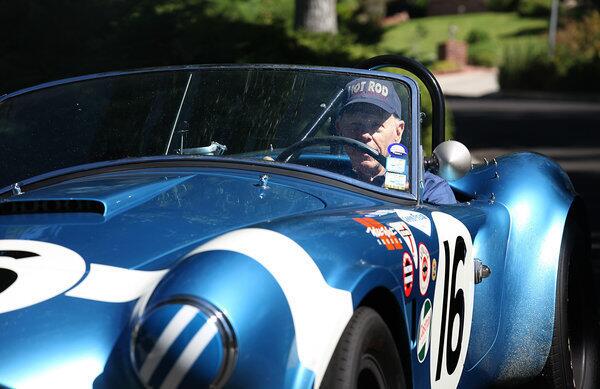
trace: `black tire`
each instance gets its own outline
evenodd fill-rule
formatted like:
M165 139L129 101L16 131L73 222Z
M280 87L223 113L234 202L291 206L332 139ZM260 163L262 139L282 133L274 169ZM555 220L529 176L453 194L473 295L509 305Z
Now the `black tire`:
M558 272L553 341L543 374L549 387L556 388L600 388L600 362L598 330L598 324L596 319L595 304L596 300L593 288L592 271L589 255L588 241L583 229L575 222L569 221L565 229L562 241Z
M369 389L385 388L394 389L406 388L403 370L397 348L390 330L375 310L367 307L360 307L353 315L342 336L335 350L320 388Z

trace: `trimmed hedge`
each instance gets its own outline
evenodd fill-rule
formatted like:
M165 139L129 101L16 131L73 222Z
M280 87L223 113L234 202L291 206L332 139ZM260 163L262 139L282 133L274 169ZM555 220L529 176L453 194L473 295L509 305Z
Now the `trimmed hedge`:
M546 47L530 44L511 46L504 54L504 62L499 75L500 84L503 89L525 89L551 91L591 92L600 93L600 27L600 12L595 11L586 15L580 20L572 20L566 23L564 28L559 31L555 56L551 58Z

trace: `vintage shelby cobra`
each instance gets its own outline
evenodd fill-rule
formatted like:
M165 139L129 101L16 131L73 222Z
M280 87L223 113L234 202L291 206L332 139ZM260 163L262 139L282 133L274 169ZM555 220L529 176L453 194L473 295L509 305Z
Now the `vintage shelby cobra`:
M598 387L596 331L590 291L587 230L584 211L567 175L552 161L538 154L515 153L472 166L468 150L456 142L444 142L444 101L435 79L426 69L406 58L387 56L371 59L354 70L290 66L191 66L101 74L53 82L0 97L0 348L0 387L94 387L98 388L177 387L303 388L314 387L462 388L519 383L536 377L555 387ZM347 83L358 78L367 79L366 88L381 89L382 79L391 84L400 98L405 125L400 152L386 155L337 133L335 124ZM376 69L404 66L423 81L433 98L433 157L424 158L421 145L420 92L414 78ZM458 204L434 205L422 200L424 170L428 169L451 181ZM387 165L385 186L356 180L348 153L355 149Z

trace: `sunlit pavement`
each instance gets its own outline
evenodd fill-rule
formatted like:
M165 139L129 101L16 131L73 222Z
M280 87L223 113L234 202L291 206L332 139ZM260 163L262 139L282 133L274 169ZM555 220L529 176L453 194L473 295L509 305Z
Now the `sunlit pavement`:
M499 71L495 68L489 68L467 67L464 71L444 74L436 74L436 77L445 95L472 97L479 97L500 91L497 76Z

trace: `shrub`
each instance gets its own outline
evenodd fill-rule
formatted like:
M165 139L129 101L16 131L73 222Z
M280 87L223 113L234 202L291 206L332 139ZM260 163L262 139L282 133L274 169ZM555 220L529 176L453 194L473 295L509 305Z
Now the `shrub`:
M453 72L461 70L461 66L457 63L455 61L449 60L442 60L444 61L439 61L435 62L430 66L430 70L433 72L438 73L444 73Z
M341 26L350 22L354 16L358 12L360 5L358 0L338 0L336 6L339 21Z
M517 9L518 13L522 16L535 17L542 17L550 15L551 10L552 0L520 0Z
M500 62L500 54L497 43L491 40L486 40L488 41L484 41L470 45L468 51L468 60L470 64L489 67L498 66Z
M537 45L527 41L526 43L516 44L507 47L503 54L503 64L499 73L499 82L502 89L521 89L544 90L555 89L556 85L552 84L556 82L558 73L555 65L549 58L546 47Z
M379 24L385 16L386 12L386 0L360 0L360 15L369 22L372 23Z
M594 11L584 16L581 20L572 20L566 23L564 28L559 31L557 38L557 47L555 61L557 67L563 77L562 88L571 90L592 91L596 92L600 91L600 80L597 75L600 74L600 11Z
M501 87L505 89L528 89L562 91L595 92L600 91L600 38L600 12L594 11L585 15L579 20L569 20L558 33L557 40L556 54L553 58L549 57L546 47L532 44L512 46L505 50L503 64L499 75Z
M411 17L422 17L427 15L427 12L430 0L407 0L406 2L408 7L408 11Z
M490 34L485 30L476 28L471 30L470 30L466 38L467 43L472 44L489 41L491 39Z
M486 4L487 8L493 11L497 11L506 12L515 11L517 7L518 3L518 0L486 0Z
M581 58L591 60L595 58L600 58L600 11L594 11L586 15L579 21L573 20L567 23L563 29L557 34L558 54L561 60L567 60L575 58Z
M232 21L241 21L249 23L266 24L271 24L278 21L281 22L293 19L294 9L294 2L290 0L214 0L205 3L207 12L211 15L222 15ZM185 2L172 2L157 6L158 9L162 8L167 12L181 12L187 6ZM175 8L180 7L180 9Z
M374 44L380 41L383 30L381 24L385 15L385 0L360 0L354 8L350 18L345 21L340 18L340 22L344 22L349 32L356 36L358 42L366 44Z

